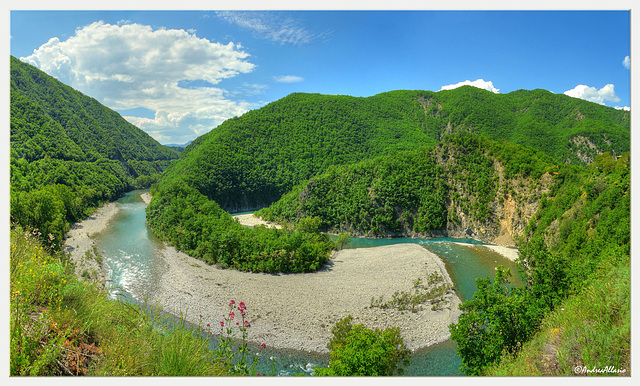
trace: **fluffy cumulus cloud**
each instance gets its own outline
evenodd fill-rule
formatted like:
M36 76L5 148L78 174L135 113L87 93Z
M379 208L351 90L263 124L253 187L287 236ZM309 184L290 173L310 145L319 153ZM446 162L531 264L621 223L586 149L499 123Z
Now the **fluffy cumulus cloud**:
M608 84L603 87L599 89L585 85L579 85L574 88L570 90L565 91L564 94L572 97L581 99L596 103L603 105L607 102L619 102L620 98L615 94L614 85L612 84Z
M499 89L495 88L492 81L485 81L482 79L478 79L474 81L467 80L454 84L442 86L440 90L451 90L463 86L468 85L490 91L494 93L499 93Z
M622 64L625 68L630 69L630 56L627 56L623 59Z
M37 67L68 85L99 100L112 109L123 110L143 107L155 111L155 118L125 117L161 142L181 143L195 138L229 118L244 113L251 107L247 102L228 100L226 91L215 86L222 80L253 71L255 65L248 61L250 55L242 50L242 46L233 43L223 44L209 41L184 30L153 29L146 25L120 23L116 25L97 22L76 30L76 34L65 41L53 38L22 60ZM201 86L183 87L184 83Z

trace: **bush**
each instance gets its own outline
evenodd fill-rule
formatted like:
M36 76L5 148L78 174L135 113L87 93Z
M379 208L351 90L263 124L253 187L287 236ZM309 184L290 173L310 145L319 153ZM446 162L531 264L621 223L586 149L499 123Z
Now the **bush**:
M332 330L334 336L326 347L331 348L329 368L316 368L314 374L320 376L381 376L402 375L404 366L408 365L410 352L406 347L400 334L399 328L395 327L384 330L367 328L362 325L351 325L352 318L350 315L337 323Z

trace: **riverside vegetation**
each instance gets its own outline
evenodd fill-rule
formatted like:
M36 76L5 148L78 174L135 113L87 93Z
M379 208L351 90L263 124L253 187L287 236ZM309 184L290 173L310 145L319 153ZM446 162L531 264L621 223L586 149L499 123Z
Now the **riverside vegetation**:
M336 244L319 231L377 236L410 235L471 237L518 246L521 272L497 271L495 278L479 279L477 296L463 304L459 322L450 328L468 375L569 375L574 366L629 368L630 348L630 218L629 113L541 90L522 90L499 96L470 86L448 91L394 91L367 98L296 93L225 123L194 141L180 155L161 145L111 111L20 61L11 57L11 375L93 374L98 375L225 375L251 368L244 350L235 366L206 350L206 342L181 327L158 333L150 316L132 306L108 299L106 292L73 276L59 247L70 224L89 215L94 208L132 188L153 185L147 216L149 227L164 240L200 259L223 267L262 272L307 272L321 268ZM375 372L366 375L399 374L405 359L402 341L394 330L378 331L352 325L347 318L335 327L330 369L317 371L317 375L361 375L366 367ZM243 228L226 211L270 206L259 212L260 216L285 223L284 229ZM402 293L387 302L372 300L372 306L405 307ZM505 284L509 274L521 274L527 285L518 289ZM376 347L371 353L384 361L374 360L362 347Z
M12 221L38 229L45 236L43 240L49 245L59 247L71 224L87 217L98 207L132 189L146 187L159 178L161 172L178 156L176 152L161 145L141 130L129 123L113 111L31 66L11 56L10 121L10 204Z

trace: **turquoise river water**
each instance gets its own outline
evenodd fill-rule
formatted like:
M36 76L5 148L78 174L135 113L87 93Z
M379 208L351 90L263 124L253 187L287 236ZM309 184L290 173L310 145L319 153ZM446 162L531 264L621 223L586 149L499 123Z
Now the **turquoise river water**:
M146 206L140 197L141 191L132 191L117 201L120 211L105 230L97 236L96 244L110 270L110 279L114 288L114 296L123 296L127 301L143 305L143 299L154 289L156 281L160 274L158 270L158 250L162 244L146 226L145 210ZM349 245L350 249L404 243L419 243L442 258L453 281L458 295L463 301L472 297L476 289L476 278L493 277L497 266L502 265L517 273L517 264L486 248L473 247L481 243L474 240L445 238L429 239L398 238L392 239L375 239L353 238ZM405 376L463 376L459 369L461 361L457 354L455 342L449 340L439 344L413 353L410 359L410 365L405 370ZM329 362L328 355L314 354L292 350L277 350L267 348L260 357L257 368L258 372L268 374L275 364L276 375L312 374L314 366L325 365ZM218 342L217 337L209 336L211 349L216 349Z

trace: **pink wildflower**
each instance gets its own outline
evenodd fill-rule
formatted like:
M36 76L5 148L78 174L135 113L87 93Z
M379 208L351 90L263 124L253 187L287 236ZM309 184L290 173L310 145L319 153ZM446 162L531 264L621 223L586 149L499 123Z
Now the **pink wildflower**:
M223 326L224 326L224 321L220 321L220 325Z
M238 308L238 309L242 311L242 310L246 309L246 306L244 302L240 302Z
M235 316L235 313L234 312L230 312L229 315L229 320L233 320Z
M244 327L248 327L247 328L251 326L249 322L250 321L245 320L244 323Z
M231 306L235 305L235 300L231 300L229 304L229 306Z

